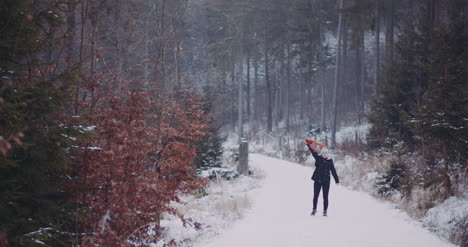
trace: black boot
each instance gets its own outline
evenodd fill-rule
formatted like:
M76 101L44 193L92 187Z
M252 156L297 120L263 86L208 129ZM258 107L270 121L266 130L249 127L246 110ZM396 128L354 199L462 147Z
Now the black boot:
M324 210L323 212L323 216L327 216L327 210Z
M312 216L316 214L317 210L315 209L314 208L311 214Z

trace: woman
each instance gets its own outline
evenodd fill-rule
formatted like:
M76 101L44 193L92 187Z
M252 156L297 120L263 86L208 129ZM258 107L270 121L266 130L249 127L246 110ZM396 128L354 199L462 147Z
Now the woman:
M316 161L315 164L316 168L311 179L314 181L314 187L313 210L311 215L315 215L317 211L317 205L318 199L321 189L323 189L323 193L324 207L323 216L327 216L328 202L328 197L330 185L330 172L331 172L337 185L339 184L339 179L334 166L333 161L328 155L328 150L325 144L312 140L309 138L305 138L305 140ZM317 149L315 145L320 146L320 154L318 154Z

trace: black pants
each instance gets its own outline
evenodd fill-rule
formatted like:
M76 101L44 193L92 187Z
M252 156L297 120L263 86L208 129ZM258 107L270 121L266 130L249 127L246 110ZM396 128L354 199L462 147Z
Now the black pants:
M327 210L328 206L328 196L330 187L330 183L324 183L314 182L314 190L313 205L313 209L316 209L317 207L318 199L321 189L322 187L323 189L323 194L324 206L324 210Z

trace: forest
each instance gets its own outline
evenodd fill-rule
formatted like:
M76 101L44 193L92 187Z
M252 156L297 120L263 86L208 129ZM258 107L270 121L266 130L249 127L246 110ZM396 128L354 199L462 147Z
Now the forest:
M247 140L251 143L276 143L275 156L301 163L308 152L301 140L306 136L318 138L338 154L349 154L359 158L376 157L389 163L375 183L379 196L386 197L397 191L404 198L413 198L423 190L428 200L417 207L422 213L452 197L468 198L468 2L462 0L93 0L1 0L0 8L0 246L155 246L166 229L159 224L163 214L171 214L180 218L184 225L201 228L203 223L184 216L170 202L180 202L183 195L200 193L211 181L199 175L202 170L224 166L226 153L236 156L240 151L223 148L226 139ZM338 141L337 131L348 126L368 126L368 134L355 133L352 139ZM468 215L458 227L465 230L449 240L456 244L468 243ZM169 241L157 246L185 246Z

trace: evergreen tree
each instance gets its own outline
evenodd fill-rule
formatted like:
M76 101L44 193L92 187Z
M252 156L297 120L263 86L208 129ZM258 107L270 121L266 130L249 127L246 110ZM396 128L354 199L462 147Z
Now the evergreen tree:
M446 196L453 195L452 183L450 175L454 169L453 164L462 164L462 169L466 166L466 162L468 155L468 143L466 138L468 135L468 119L464 116L468 116L468 85L467 81L468 75L468 35L465 30L467 25L460 19L456 19L451 21L448 25L441 25L434 30L432 44L434 48L432 55L432 62L427 66L429 73L428 88L423 97L423 105L418 110L417 114L411 121L414 130L422 139L426 144L426 149L434 150L437 155L436 160L442 160L443 166L436 170L429 178L430 180L441 181L446 189Z
M68 163L68 158L71 154L70 146L76 139L79 130L70 125L71 121L63 113L69 109L67 102L71 101L74 73L72 69L58 66L58 62L53 59L56 55L54 47L64 43L64 37L54 32L62 25L65 14L63 10L68 2L56 1L50 4L41 4L31 1L6 0L1 4L0 17L1 34L0 45L1 98L4 102L0 107L0 136L7 137L20 133L24 136L21 140L17 139L9 153L0 157L0 229L6 229L10 246L32 246L36 244L35 239L50 245L66 244L71 236L65 225L73 217L73 211L67 206L66 201L69 195L65 189L60 186L66 179L64 171Z
M389 168L382 174L376 178L375 186L377 187L379 194L385 197L390 196L396 193L401 192L408 183L409 173L408 175L408 170L405 165L397 161L392 161Z
M419 110L414 120L415 124L413 126L414 130L429 142L437 142L443 145L447 145L447 151L454 157L458 156L458 152L466 159L468 152L468 144L466 138L468 135L468 119L464 116L468 116L468 85L467 81L468 75L468 35L465 22L458 20L454 20L448 25L442 25L436 29L433 35L434 39L433 43L434 49L432 61L428 66L429 75L428 88L424 95L424 104Z
M220 125L218 120L217 122L214 113L214 101L215 97L213 88L209 87L205 87L205 103L203 107L204 112L209 115L209 121L207 122L208 128L207 135L205 135L197 147L197 155L193 162L194 167L198 170L202 170L215 167L221 167L222 163L223 147L224 138L220 137Z
M454 194L453 185L456 181L450 177L458 178L466 165L468 147L466 138L468 122L464 116L468 115L468 88L467 84L468 68L467 64L468 58L468 37L466 31L466 18L454 11L445 19L435 23L433 15L419 17L415 26L408 25L400 37L397 46L397 52L378 93L374 99L368 121L372 124L368 137L368 143L372 148L386 147L392 149L395 144L402 141L406 148L417 151L422 155L425 168L421 173L425 173L424 180L425 186L444 186L446 197ZM422 13L432 13L423 10Z
M410 128L407 121L413 117L416 109L422 104L422 96L427 87L427 81L428 75L426 67L430 60L429 25L423 20L419 20L415 29L409 24L397 43L396 49L399 56L387 69L385 77L379 89L377 94L371 102L371 110L368 116L371 128L367 137L369 146L373 148L383 147L392 148L397 142L402 141L410 145L415 143L413 129Z

